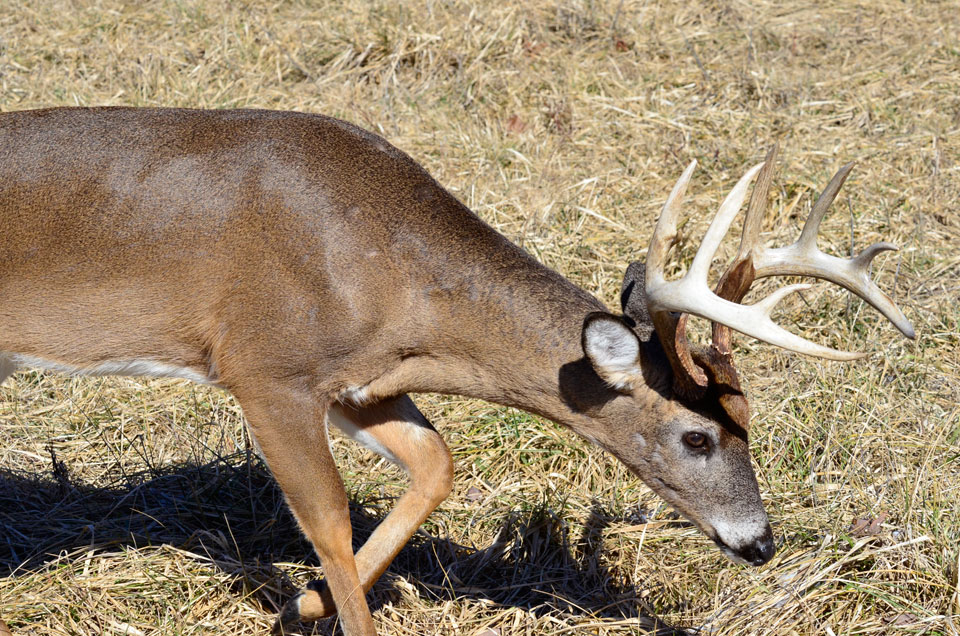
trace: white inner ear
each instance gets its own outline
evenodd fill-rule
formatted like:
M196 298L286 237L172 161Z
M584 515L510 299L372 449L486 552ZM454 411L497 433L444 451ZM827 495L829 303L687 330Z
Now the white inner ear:
M629 389L641 373L639 364L640 344L635 334L625 325L617 320L600 320L591 321L585 328L584 348L586 354L600 377L613 387L619 389Z

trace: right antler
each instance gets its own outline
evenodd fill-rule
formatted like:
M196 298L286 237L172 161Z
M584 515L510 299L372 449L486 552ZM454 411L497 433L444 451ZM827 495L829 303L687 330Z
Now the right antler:
M842 167L834 176L815 204L797 241L791 245L779 248L766 248L759 245L759 219L763 209L751 207L748 212L737 260L751 257L756 279L779 275L795 275L810 276L830 281L843 287L864 299L884 315L907 337L912 339L916 336L913 327L890 297L877 287L870 277L870 263L880 252L899 249L890 243L880 242L870 246L854 258L844 259L825 254L816 245L817 233L821 222L853 167L852 162Z
M714 322L714 346L723 353L729 353L729 328L793 351L834 360L850 360L862 357L862 353L838 351L809 341L786 331L771 320L770 313L778 302L789 293L808 288L807 284L791 285L779 289L755 304L739 305L754 279L774 275L795 275L812 276L833 282L856 294L878 309L908 337L915 337L912 326L892 300L869 279L869 264L878 253L896 248L888 243L873 244L853 259L842 259L824 254L816 248L816 234L822 219L853 165L843 166L820 196L796 243L787 247L772 249L758 245L760 220L772 174L777 147L769 153L765 163L753 167L742 177L724 201L708 230L688 272L680 280L666 281L664 273L667 252L677 238L676 223L685 191L697 162L691 162L672 190L663 208L649 247L646 268L646 290L651 316L674 371L680 391L691 396L707 384L705 374L694 362L685 338L685 314L695 314ZM718 247L744 200L749 183L763 167L760 182L752 197L737 258L722 278L716 295L707 286L707 272Z

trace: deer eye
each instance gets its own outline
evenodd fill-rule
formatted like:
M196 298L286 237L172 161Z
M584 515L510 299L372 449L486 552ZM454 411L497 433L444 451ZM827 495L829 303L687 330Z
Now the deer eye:
M708 442L707 436L702 433L696 432L689 432L683 435L683 442L692 449L701 450L706 449Z

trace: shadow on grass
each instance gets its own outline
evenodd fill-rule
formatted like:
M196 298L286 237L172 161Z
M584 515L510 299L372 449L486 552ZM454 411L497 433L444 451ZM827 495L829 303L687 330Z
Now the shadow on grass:
M111 551L121 547L169 544L185 550L208 555L219 568L235 577L236 589L261 601L265 612L276 611L277 589L287 598L298 588L273 562L318 562L308 542L302 537L272 477L257 456L243 453L220 457L208 463L171 466L119 478L115 483L95 487L79 483L51 450L53 471L43 476L0 470L0 576L7 577L41 569L60 555L78 550ZM568 527L548 506L513 514L504 520L493 544L478 549L418 531L368 597L373 611L396 597L399 574L423 597L441 601L459 598L481 598L505 607L520 607L536 615L572 616L589 614L601 618L638 620L634 627L654 634L687 634L664 624L640 601L638 588L618 582L600 562L602 530L612 519L597 505L584 526ZM350 506L356 544L361 544L391 508L393 500L370 501L353 498ZM318 625L315 633L334 634L333 620Z

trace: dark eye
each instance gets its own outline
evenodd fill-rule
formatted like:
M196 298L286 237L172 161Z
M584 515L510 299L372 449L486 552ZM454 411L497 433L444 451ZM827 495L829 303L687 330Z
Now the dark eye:
M684 443L691 448L696 449L702 449L706 448L708 440L707 436L698 432L688 432L683 437Z

